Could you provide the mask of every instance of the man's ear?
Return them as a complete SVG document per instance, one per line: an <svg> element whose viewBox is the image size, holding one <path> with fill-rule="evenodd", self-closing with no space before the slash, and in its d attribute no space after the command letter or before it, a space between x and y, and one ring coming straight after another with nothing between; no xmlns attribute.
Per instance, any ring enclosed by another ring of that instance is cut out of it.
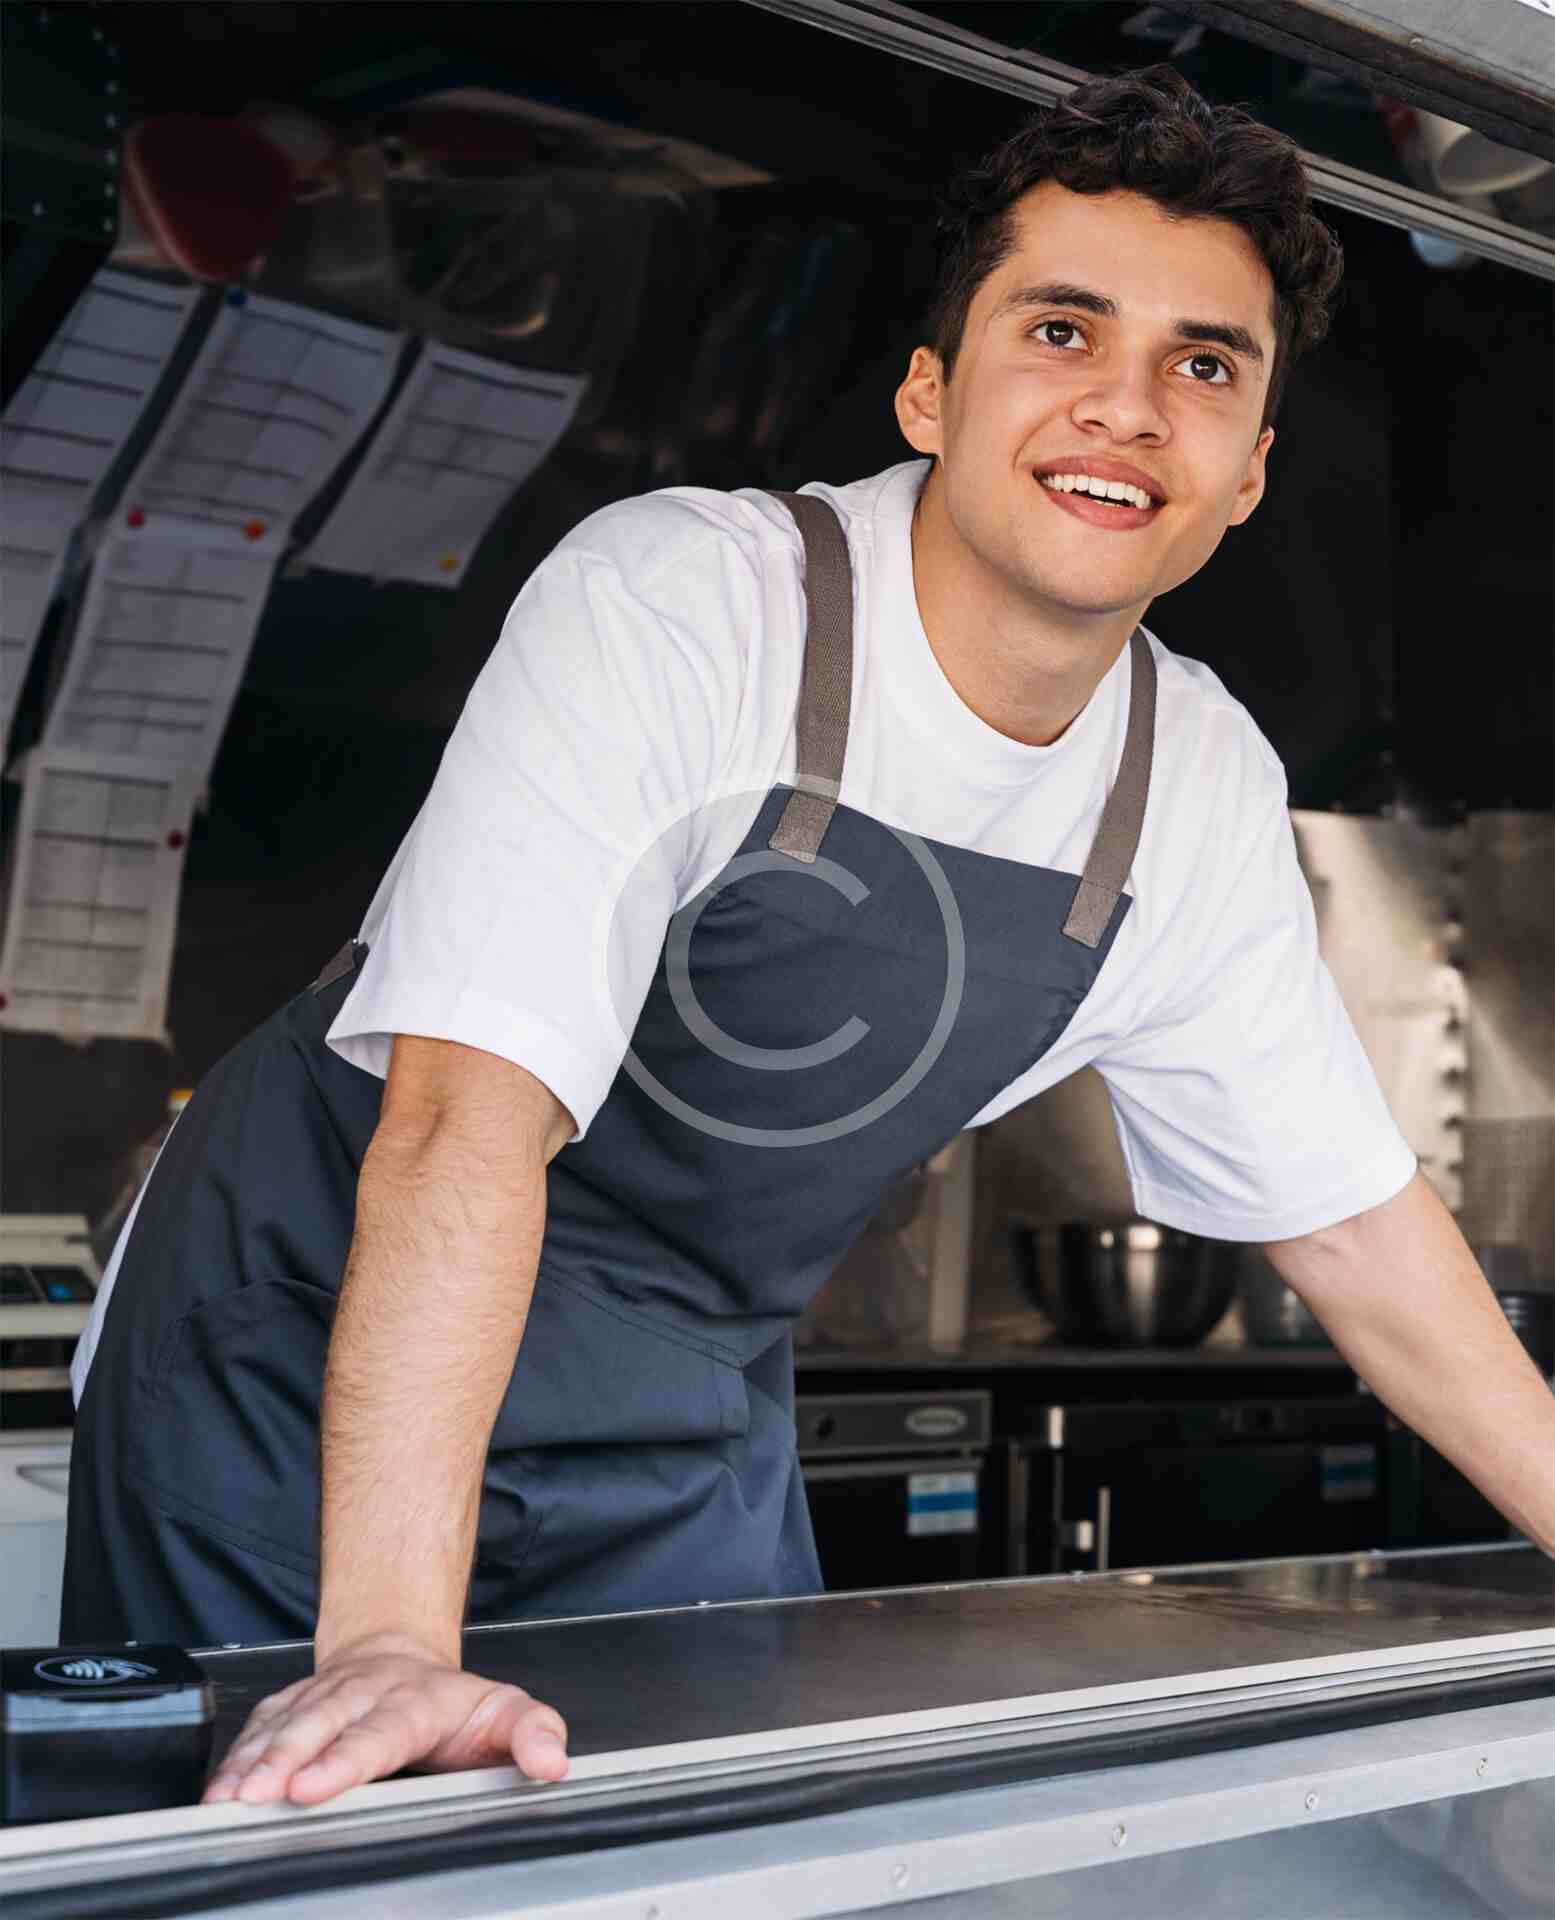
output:
<svg viewBox="0 0 1555 1920"><path fill-rule="evenodd" d="M1263 497L1266 481L1266 457L1275 437L1274 429L1270 426L1263 429L1249 458L1246 473L1237 490L1235 505L1227 526L1240 525L1248 519Z"/></svg>
<svg viewBox="0 0 1555 1920"><path fill-rule="evenodd" d="M910 446L920 454L937 456L943 453L941 411L944 384L939 358L932 348L920 346L913 351L907 375L895 394L895 409L899 427Z"/></svg>

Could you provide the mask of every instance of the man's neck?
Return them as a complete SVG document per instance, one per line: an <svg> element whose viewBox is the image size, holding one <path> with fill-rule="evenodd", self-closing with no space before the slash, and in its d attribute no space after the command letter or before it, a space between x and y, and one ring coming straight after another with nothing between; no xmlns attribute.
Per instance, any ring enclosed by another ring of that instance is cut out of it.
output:
<svg viewBox="0 0 1555 1920"><path fill-rule="evenodd" d="M1043 746L1056 742L1078 716L1127 643L1144 609L1066 619L1060 610L1034 607L1030 599L1017 596L969 550L950 520L937 466L926 482L912 519L911 542L914 587L920 617L932 651L956 694L975 715L993 729L1023 744Z"/></svg>

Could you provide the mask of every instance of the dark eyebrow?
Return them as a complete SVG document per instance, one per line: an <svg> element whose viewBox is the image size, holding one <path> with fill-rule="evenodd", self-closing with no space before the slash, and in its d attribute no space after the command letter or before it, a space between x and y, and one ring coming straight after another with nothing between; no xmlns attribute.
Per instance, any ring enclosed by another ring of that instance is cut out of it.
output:
<svg viewBox="0 0 1555 1920"><path fill-rule="evenodd" d="M1017 289L1005 298L996 309L993 318L1041 306L1065 306L1107 318L1117 318L1119 309L1114 299L1089 289L1063 282L1049 282ZM1233 323L1179 318L1172 324L1175 335L1185 342L1218 344L1260 366L1264 360L1264 353L1256 338L1247 328Z"/></svg>

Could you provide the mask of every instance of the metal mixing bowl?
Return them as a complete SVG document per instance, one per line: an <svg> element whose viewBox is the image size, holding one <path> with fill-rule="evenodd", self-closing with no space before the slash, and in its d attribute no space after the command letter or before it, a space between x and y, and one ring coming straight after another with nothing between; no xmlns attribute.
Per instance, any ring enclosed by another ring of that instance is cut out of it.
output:
<svg viewBox="0 0 1555 1920"><path fill-rule="evenodd" d="M1078 1345L1187 1347L1197 1344L1213 1329L1231 1304L1237 1277L1236 1247L1136 1218L1103 1224L1070 1224L1045 1233L1026 1223L1011 1223L1010 1242L1016 1268L1033 1300L1054 1319L1060 1340Z"/></svg>
<svg viewBox="0 0 1555 1920"><path fill-rule="evenodd" d="M1247 1244L1238 1249L1238 1287L1246 1340L1250 1346L1329 1346L1329 1337L1323 1325L1256 1246Z"/></svg>

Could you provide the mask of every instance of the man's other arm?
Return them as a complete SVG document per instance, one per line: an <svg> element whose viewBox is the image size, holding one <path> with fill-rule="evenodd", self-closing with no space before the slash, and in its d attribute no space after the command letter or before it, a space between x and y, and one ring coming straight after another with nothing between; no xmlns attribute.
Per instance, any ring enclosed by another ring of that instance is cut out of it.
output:
<svg viewBox="0 0 1555 1920"><path fill-rule="evenodd" d="M1419 1172L1392 1200L1326 1229L1263 1246L1275 1268L1324 1325L1336 1347L1388 1407L1464 1473L1507 1518L1547 1553L1555 1556L1555 1395L1513 1332L1446 1206Z"/></svg>

